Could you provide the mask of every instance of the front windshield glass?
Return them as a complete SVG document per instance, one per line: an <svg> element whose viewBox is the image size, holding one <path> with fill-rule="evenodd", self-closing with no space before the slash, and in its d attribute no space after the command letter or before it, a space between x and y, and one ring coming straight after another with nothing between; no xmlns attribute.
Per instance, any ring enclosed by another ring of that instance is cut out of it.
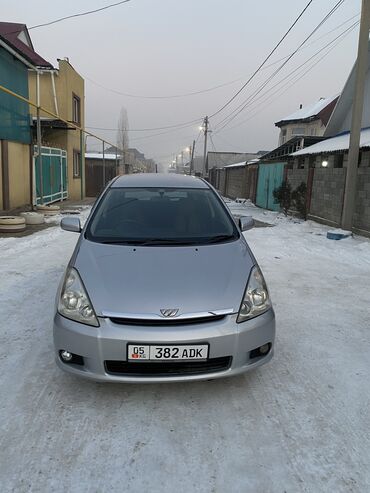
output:
<svg viewBox="0 0 370 493"><path fill-rule="evenodd" d="M211 189L169 188L110 188L95 211L86 231L86 238L92 241L107 243L138 244L201 244L222 242L236 240L239 236L238 230L219 199Z"/></svg>

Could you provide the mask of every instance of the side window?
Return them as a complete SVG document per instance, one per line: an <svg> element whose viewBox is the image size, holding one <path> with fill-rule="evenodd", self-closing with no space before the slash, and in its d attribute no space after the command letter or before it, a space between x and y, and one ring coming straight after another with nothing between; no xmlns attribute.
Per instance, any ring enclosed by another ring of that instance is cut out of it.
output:
<svg viewBox="0 0 370 493"><path fill-rule="evenodd" d="M73 123L75 123L79 125L81 124L81 101L79 97L77 95L73 94L72 99L72 119Z"/></svg>
<svg viewBox="0 0 370 493"><path fill-rule="evenodd" d="M81 176L81 153L78 151L74 150L73 153L73 177L76 178L80 178Z"/></svg>

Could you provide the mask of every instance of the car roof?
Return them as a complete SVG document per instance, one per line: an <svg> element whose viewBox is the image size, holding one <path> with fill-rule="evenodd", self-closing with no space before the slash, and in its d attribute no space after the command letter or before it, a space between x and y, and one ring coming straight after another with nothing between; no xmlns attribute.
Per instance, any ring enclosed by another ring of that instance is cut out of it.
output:
<svg viewBox="0 0 370 493"><path fill-rule="evenodd" d="M169 173L136 173L138 174L122 175L115 179L111 185L111 188L124 188L128 187L137 188L148 188L152 187L169 188L190 188L205 189L209 188L208 184L203 180L193 176Z"/></svg>

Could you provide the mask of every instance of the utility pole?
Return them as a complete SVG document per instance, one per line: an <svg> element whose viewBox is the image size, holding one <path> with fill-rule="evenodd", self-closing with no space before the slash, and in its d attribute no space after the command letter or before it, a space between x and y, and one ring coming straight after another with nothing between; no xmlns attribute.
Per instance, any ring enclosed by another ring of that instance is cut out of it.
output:
<svg viewBox="0 0 370 493"><path fill-rule="evenodd" d="M193 143L191 147L190 145L190 156L191 154L190 161L189 169L190 171L190 175L192 175L193 171L194 158L195 144L195 140L193 140Z"/></svg>
<svg viewBox="0 0 370 493"><path fill-rule="evenodd" d="M209 121L208 117L207 115L204 119L203 125L204 139L204 145L203 164L203 176L206 177L208 176L207 155L207 145L208 135L209 129L208 131Z"/></svg>
<svg viewBox="0 0 370 493"><path fill-rule="evenodd" d="M41 128L40 107L40 73L38 69L36 72L36 88L37 110L37 128L36 126L37 134L37 153L39 173L40 187L39 191L40 195L40 202L42 206L44 202L43 185L43 177L42 154ZM37 204L37 191L36 193L36 206Z"/></svg>
<svg viewBox="0 0 370 493"><path fill-rule="evenodd" d="M343 229L348 230L352 229L354 211L355 211L358 163L360 147L361 127L363 112L365 83L368 63L368 50L370 22L370 0L362 0L362 8L360 28L358 48L358 54L356 66L356 76L354 92L350 138L349 152L347 169L341 225Z"/></svg>

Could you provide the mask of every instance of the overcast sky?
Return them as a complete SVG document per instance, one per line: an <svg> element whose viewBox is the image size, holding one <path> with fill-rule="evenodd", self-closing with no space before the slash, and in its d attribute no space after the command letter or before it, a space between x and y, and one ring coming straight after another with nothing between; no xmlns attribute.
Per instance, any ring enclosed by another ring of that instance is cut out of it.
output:
<svg viewBox="0 0 370 493"><path fill-rule="evenodd" d="M193 120L200 120L185 128L159 135L149 136L166 131L130 132L130 144L161 163L169 163L175 155L197 138L202 117L216 112L243 84L272 49L308 2L304 0L132 0L127 3L102 12L31 30L30 34L35 48L42 56L56 65L58 58L68 57L73 66L86 80L86 125L92 127L116 128L121 106L127 109L130 129L163 127ZM217 134L218 123L253 93L282 62L265 69L227 109L211 119L213 150L254 152L276 148L278 135L274 122L298 109L299 104L307 105L317 100L340 92L355 60L357 48L358 26L345 36L336 47L334 42L278 86L272 87L357 21L361 0L347 0L265 88L246 109ZM3 1L1 11L3 21L26 23L28 27L58 18L107 5L115 0L67 0L63 1L37 0ZM291 54L338 0L315 0L267 65ZM236 80L232 84L198 95L167 99L142 99L116 94L99 86L123 93L141 96L172 96L209 89ZM98 134L116 142L116 131L93 130ZM332 51L304 75L306 71L333 47ZM197 142L197 154L202 154L202 137Z"/></svg>

